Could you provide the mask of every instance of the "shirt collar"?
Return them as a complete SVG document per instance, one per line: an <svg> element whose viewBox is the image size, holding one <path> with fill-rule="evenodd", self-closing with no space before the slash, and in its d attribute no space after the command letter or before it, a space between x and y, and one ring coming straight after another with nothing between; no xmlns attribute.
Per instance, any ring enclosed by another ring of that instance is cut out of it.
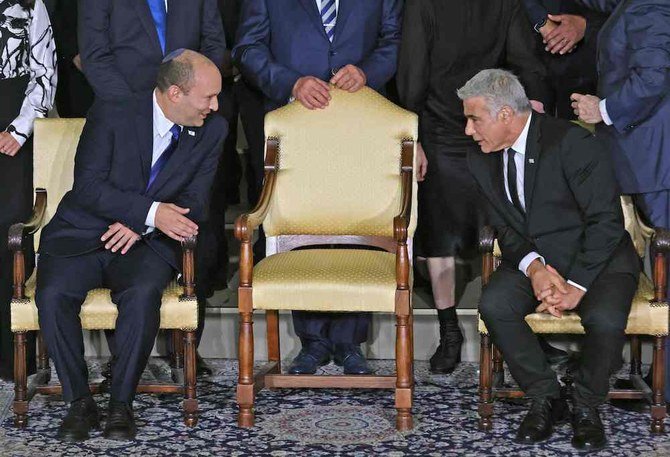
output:
<svg viewBox="0 0 670 457"><path fill-rule="evenodd" d="M526 122L524 128L519 136L511 147L516 152L522 155L525 155L526 151L527 140L532 114L529 114ZM506 148L505 151L506 152L509 148Z"/></svg>
<svg viewBox="0 0 670 457"><path fill-rule="evenodd" d="M154 89L153 96L153 119L154 135L157 135L161 137L165 137L175 123L169 120L165 115L163 111L157 102L155 90Z"/></svg>

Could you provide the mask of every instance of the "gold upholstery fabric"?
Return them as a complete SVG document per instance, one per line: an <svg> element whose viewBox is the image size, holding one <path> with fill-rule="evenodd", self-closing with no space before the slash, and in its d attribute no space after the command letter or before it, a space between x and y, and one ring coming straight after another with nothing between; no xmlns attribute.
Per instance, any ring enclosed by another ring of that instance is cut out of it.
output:
<svg viewBox="0 0 670 457"><path fill-rule="evenodd" d="M633 301L626 328L626 334L633 335L668 335L668 304L652 302L654 295L652 282L646 275L641 274L638 289ZM562 318L557 318L545 313L536 313L528 315L525 319L534 333L575 334L585 334L580 318L576 312L569 312L564 314ZM479 333L489 333L480 317L479 322Z"/></svg>
<svg viewBox="0 0 670 457"><path fill-rule="evenodd" d="M625 229L629 233L639 256L644 258L647 242L650 240L654 233L653 229L647 226L642 222L630 196L622 196L621 201L624 218Z"/></svg>
<svg viewBox="0 0 670 457"><path fill-rule="evenodd" d="M180 299L183 290L174 280L164 291L160 313L160 329L196 330L198 321L197 304L196 299ZM116 306L112 303L109 289L96 289L89 292L83 305L80 314L82 328L90 330L111 329L115 328L115 324L118 313ZM30 331L39 330L38 311L34 300L35 290L35 275L33 275L26 284L26 300L13 300L11 304L11 332Z"/></svg>
<svg viewBox="0 0 670 457"><path fill-rule="evenodd" d="M54 214L63 196L72 188L74 176L74 159L80 135L86 120L81 118L63 119L57 118L55 119L36 119L34 129L34 188L47 188L47 200L46 217L44 222L45 226ZM39 231L35 235L35 246L39 246Z"/></svg>
<svg viewBox="0 0 670 457"><path fill-rule="evenodd" d="M279 168L273 197L264 225L265 233L269 236L293 234L385 236L393 236L393 218L400 212L401 204L400 164L402 139L417 139L418 116L393 104L372 89L364 88L354 94L331 87L332 98L327 109L310 111L297 102L268 113L265 120L265 136L279 139ZM417 185L414 179L410 237L413 233L416 221L416 203Z"/></svg>
<svg viewBox="0 0 670 457"><path fill-rule="evenodd" d="M254 267L253 290L253 305L255 309L330 311L349 311L394 312L396 287L395 255L387 252L352 249L308 249L275 254L264 259Z"/></svg>

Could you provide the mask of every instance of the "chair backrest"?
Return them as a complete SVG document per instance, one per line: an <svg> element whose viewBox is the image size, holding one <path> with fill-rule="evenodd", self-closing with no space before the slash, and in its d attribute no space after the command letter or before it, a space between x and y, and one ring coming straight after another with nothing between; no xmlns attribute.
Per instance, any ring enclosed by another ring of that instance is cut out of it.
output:
<svg viewBox="0 0 670 457"><path fill-rule="evenodd" d="M34 167L33 176L35 188L45 188L47 192L47 204L45 224L51 219L66 192L72 189L74 174L74 158L81 133L86 119L75 118L69 119L53 118L55 119L36 119L34 129ZM35 234L35 245L38 246L40 231Z"/></svg>
<svg viewBox="0 0 670 457"><path fill-rule="evenodd" d="M393 219L401 210L401 143L407 139L417 141L418 116L395 105L373 90L365 87L354 94L331 87L332 98L327 109L308 110L296 101L267 114L265 121L265 135L279 140L279 165L273 198L264 225L267 236L288 235L324 235L393 236ZM413 232L416 222L416 179L414 179L410 236Z"/></svg>

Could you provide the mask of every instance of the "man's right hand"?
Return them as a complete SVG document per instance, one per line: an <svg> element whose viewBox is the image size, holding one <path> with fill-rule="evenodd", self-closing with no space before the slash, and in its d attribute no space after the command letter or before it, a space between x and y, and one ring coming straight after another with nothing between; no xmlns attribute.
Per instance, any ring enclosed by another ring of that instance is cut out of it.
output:
<svg viewBox="0 0 670 457"><path fill-rule="evenodd" d="M560 293L564 294L568 293L567 282L554 268L544 265L540 259L535 259L529 266L527 270L527 274L531 281L534 294L537 300L541 302L546 301L550 304L555 304L551 302L554 293L554 288Z"/></svg>
<svg viewBox="0 0 670 457"><path fill-rule="evenodd" d="M183 208L171 203L160 203L156 211L154 222L156 227L171 238L180 242L189 237L197 235L198 231L198 226L185 216L191 211L187 208Z"/></svg>
<svg viewBox="0 0 670 457"><path fill-rule="evenodd" d="M329 93L329 87L327 83L313 76L306 76L298 79L295 84L292 91L292 96L308 109L312 110L317 108L322 109L327 106L331 97Z"/></svg>

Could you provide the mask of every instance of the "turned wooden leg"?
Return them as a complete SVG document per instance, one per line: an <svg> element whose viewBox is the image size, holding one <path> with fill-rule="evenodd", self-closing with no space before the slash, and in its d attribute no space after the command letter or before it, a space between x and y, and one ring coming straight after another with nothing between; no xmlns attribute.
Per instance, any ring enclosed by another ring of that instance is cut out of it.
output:
<svg viewBox="0 0 670 457"><path fill-rule="evenodd" d="M196 336L195 331L188 331L184 333L184 400L183 404L184 412L184 423L189 427L194 427L198 421L198 404L196 396Z"/></svg>
<svg viewBox="0 0 670 457"><path fill-rule="evenodd" d="M267 340L268 356L268 360L272 362L277 362L277 367L276 372L281 373L280 337L279 334L279 314L277 310L266 310Z"/></svg>
<svg viewBox="0 0 670 457"><path fill-rule="evenodd" d="M254 390L253 367L254 352L253 329L253 317L252 312L240 312L239 349L238 357L239 363L239 374L237 390L237 399L239 407L238 418L238 425L241 427L252 427L254 424Z"/></svg>
<svg viewBox="0 0 670 457"><path fill-rule="evenodd" d="M666 415L666 405L664 396L665 382L665 343L666 337L662 336L655 336L653 342L652 379L651 429L652 434L660 434L665 432L664 419Z"/></svg>
<svg viewBox="0 0 670 457"><path fill-rule="evenodd" d="M13 406L15 418L14 422L16 427L23 428L27 427L27 414L28 410L27 389L27 366L26 356L27 332L18 332L14 334L14 371L15 395Z"/></svg>
<svg viewBox="0 0 670 457"><path fill-rule="evenodd" d="M504 384L504 374L503 359L502 354L498 348L494 345L492 345L493 368L492 369L492 386L498 387L502 387Z"/></svg>
<svg viewBox="0 0 670 457"><path fill-rule="evenodd" d="M396 427L398 431L406 431L413 429L413 420L411 411L412 405L413 381L412 365L411 354L412 350L410 320L410 315L396 314L396 367L397 373L395 395L395 406L397 411L396 422Z"/></svg>
<svg viewBox="0 0 670 457"><path fill-rule="evenodd" d="M481 334L480 349L480 357L479 402L478 408L479 418L479 427L481 430L488 431L492 429L493 404L492 391L492 376L493 372L492 361L492 347L489 335Z"/></svg>
<svg viewBox="0 0 670 457"><path fill-rule="evenodd" d="M171 333L172 333L173 350L172 355L172 362L173 368L183 368L184 342L184 336L182 331L178 329L173 329Z"/></svg>
<svg viewBox="0 0 670 457"><path fill-rule="evenodd" d="M630 374L642 376L641 363L641 343L640 339L638 335L632 335L630 338Z"/></svg>

